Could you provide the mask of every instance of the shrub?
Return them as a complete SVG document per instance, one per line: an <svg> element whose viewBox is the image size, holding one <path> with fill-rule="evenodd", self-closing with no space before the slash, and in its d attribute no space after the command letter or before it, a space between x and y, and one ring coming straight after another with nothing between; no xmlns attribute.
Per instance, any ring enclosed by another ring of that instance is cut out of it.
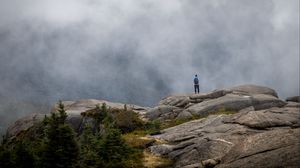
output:
<svg viewBox="0 0 300 168"><path fill-rule="evenodd" d="M161 122L157 120L152 121L148 122L147 121L144 125L144 128L143 128L146 132L147 134L154 135L162 133L160 132L161 128Z"/></svg>
<svg viewBox="0 0 300 168"><path fill-rule="evenodd" d="M115 115L113 115L116 122L116 126L124 133L129 132L131 132L136 129L139 128L143 127L144 123L139 117L137 113L131 110L126 110L126 108L122 110L118 109L112 109L112 113Z"/></svg>
<svg viewBox="0 0 300 168"><path fill-rule="evenodd" d="M144 126L145 122L140 119L138 114L132 110L128 110L126 105L124 105L124 109L108 108L107 107L105 103L101 104L101 108L98 104L95 108L82 113L80 114L85 117L90 117L94 119L95 119L98 124L108 124L117 128L121 130L122 132L123 133L130 132L138 128L142 128Z"/></svg>

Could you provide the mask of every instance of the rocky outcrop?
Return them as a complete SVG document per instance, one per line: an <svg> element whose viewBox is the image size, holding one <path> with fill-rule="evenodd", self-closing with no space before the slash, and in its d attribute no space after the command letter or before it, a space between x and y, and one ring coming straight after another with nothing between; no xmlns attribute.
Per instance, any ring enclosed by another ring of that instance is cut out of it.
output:
<svg viewBox="0 0 300 168"><path fill-rule="evenodd" d="M121 103L115 103L103 100L89 99L82 99L84 100L72 101L63 101L62 103L64 104L66 112L68 116L67 121L72 127L74 130L78 132L82 131L83 127L86 123L93 123L94 121L93 119L86 117L84 117L80 114L95 108L97 104L101 106L104 102L106 104L108 108L124 109L125 104ZM44 114L33 114L22 118L18 120L12 125L7 129L6 137L12 137L16 135L20 132L29 128L33 126L33 124L42 121L45 116ZM127 109L132 110L140 114L140 118L144 118L145 113L150 109L147 107L143 107L136 105L130 104L126 104ZM54 106L51 111L51 112L55 112L57 107L58 106Z"/></svg>
<svg viewBox="0 0 300 168"><path fill-rule="evenodd" d="M190 104L190 96L194 95L192 94L183 94L181 95L175 95L167 97L162 99L159 103L160 107L162 105L166 105L178 107L182 107L182 108L186 106L189 102Z"/></svg>
<svg viewBox="0 0 300 168"><path fill-rule="evenodd" d="M281 100L277 97L277 93L272 89L267 87L254 85L242 85L237 87L225 88L220 90L216 90L209 93L193 94L188 94L176 95L167 97L160 101L158 105L146 113L146 117L152 120L162 120L174 119L189 118L194 115L202 117L218 112L220 110L229 110L238 112L238 111L251 106L258 110L266 109L274 107L284 107L287 103Z"/></svg>
<svg viewBox="0 0 300 168"><path fill-rule="evenodd" d="M150 119L150 120L154 120L160 118L175 118L182 110L180 108L173 106L165 105L161 105L157 107L151 109L147 112L146 117Z"/></svg>
<svg viewBox="0 0 300 168"><path fill-rule="evenodd" d="M160 131L161 134L149 136L149 138L156 139L158 143L151 143L149 150L152 154L167 157L175 161L174 167L179 168L191 168L214 167L218 168L247 167L298 167L300 163L300 104L297 97L292 97L284 101L278 98L277 93L273 89L262 86L252 85L243 85L239 86L217 90L208 93L194 94L185 94L169 96L161 100L156 107L150 108L133 105L127 105L127 108L136 111L144 120L157 120L164 121L180 119L193 118L196 116L201 119L194 120L169 128ZM72 101L63 102L68 115L68 121L76 131L80 131L85 123L93 121L80 115L83 112L91 110L98 104L105 103L108 107L123 109L125 104L91 99L86 100ZM43 116L36 114L19 120L7 130L9 136L13 136L30 127L35 123L42 120Z"/></svg>
<svg viewBox="0 0 300 168"><path fill-rule="evenodd" d="M250 84L246 85L242 85L229 88L225 88L225 90L231 91L236 93L249 95L250 93L250 95L259 94L269 95L271 96L278 97L278 96L277 92L273 89L263 86L254 85Z"/></svg>
<svg viewBox="0 0 300 168"><path fill-rule="evenodd" d="M238 111L247 107L253 106L256 109L265 109L273 107L281 107L285 105L286 103L279 99L275 97L267 95L259 94L253 95L251 96L231 94L233 93L223 96L218 98L205 101L196 104L184 110L191 112L190 113L199 115L200 116L207 116L209 113L217 111L221 109L226 109L234 111Z"/></svg>
<svg viewBox="0 0 300 168"><path fill-rule="evenodd" d="M90 118L86 117L82 117L81 113L86 112L95 108L97 104L101 106L104 102L108 108L123 109L125 108L125 104L121 103L116 103L103 100L89 99L82 99L84 100L72 101L64 101L63 103L65 106L66 112L68 116L67 120L68 124L69 122L73 128L76 132L81 132L83 129L84 125L86 125L86 123L94 123L94 120ZM144 118L145 113L150 109L147 107L143 107L136 105L130 104L126 104L126 108L129 110L132 110L140 114L140 118ZM52 111L52 112L57 110L54 109L58 107L54 107Z"/></svg>
<svg viewBox="0 0 300 168"><path fill-rule="evenodd" d="M31 114L29 115L24 117L18 120L12 125L9 127L8 127L6 135L8 137L12 137L17 135L22 131L24 131L31 127L36 123L38 123L43 120L43 118L46 116L42 114Z"/></svg>
<svg viewBox="0 0 300 168"><path fill-rule="evenodd" d="M300 151L298 150L300 146L300 115L299 108L295 107L275 107L268 109L255 111L255 109L250 107L232 115L210 115L209 117L192 121L173 127L161 131L163 134L152 136L156 138L167 142L166 144L149 147L154 154L167 156L175 160L175 167L205 167L213 166L220 167L274 167L278 166L283 167L295 167L300 164Z"/></svg>
<svg viewBox="0 0 300 168"><path fill-rule="evenodd" d="M162 130L162 134L153 136L154 138L167 142L164 144L156 145L150 147L151 152L157 155L167 156L175 161L175 167L193 168L200 167L297 167L300 163L300 153L299 149L300 137L300 103L297 102L297 97L288 98L287 102L279 99L275 90L262 86L248 85L239 86L217 90L208 93L170 96L162 100L157 106L146 113L146 116L157 114L149 119L165 120L183 118L187 118L196 115L204 118L188 122L177 126ZM157 112L160 108L167 106L162 113ZM228 111L234 114L226 115L220 113Z"/></svg>
<svg viewBox="0 0 300 168"><path fill-rule="evenodd" d="M66 111L68 115L79 115L83 112L90 110L96 107L96 105L100 105L100 106L104 103L106 104L108 108L124 109L125 104L121 103L110 102L105 100L87 99L82 99L84 100L72 101L63 101ZM126 104L126 107L130 110L132 110L142 115L142 117L149 108L147 107L142 107L137 105L131 104ZM52 112L55 111L56 106L52 108Z"/></svg>
<svg viewBox="0 0 300 168"><path fill-rule="evenodd" d="M275 129L258 134L253 135L246 138L232 147L228 153L222 157L222 164L216 166L217 168L250 167L295 167L299 166L300 162L300 140L299 142L300 129L286 129Z"/></svg>
<svg viewBox="0 0 300 168"><path fill-rule="evenodd" d="M236 123L241 125L245 125L252 128L261 129L265 129L273 127L281 127L285 126L292 127L299 127L300 125L300 117L299 110L300 109L296 108L284 107L286 108L273 108L265 110L254 111L244 112L234 114L226 119L224 119L224 123Z"/></svg>

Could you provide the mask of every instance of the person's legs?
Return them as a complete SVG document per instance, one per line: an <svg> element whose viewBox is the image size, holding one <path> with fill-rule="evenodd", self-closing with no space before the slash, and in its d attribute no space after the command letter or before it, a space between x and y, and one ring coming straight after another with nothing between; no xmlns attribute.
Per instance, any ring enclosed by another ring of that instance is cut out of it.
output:
<svg viewBox="0 0 300 168"><path fill-rule="evenodd" d="M197 93L199 93L199 85L195 85L197 86Z"/></svg>
<svg viewBox="0 0 300 168"><path fill-rule="evenodd" d="M194 85L194 90L196 95L196 91L197 85Z"/></svg>

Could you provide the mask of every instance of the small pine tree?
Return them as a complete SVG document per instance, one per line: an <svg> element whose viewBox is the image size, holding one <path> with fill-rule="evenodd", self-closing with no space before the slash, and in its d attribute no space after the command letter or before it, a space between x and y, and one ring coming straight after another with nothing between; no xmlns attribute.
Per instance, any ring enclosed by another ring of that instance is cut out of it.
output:
<svg viewBox="0 0 300 168"><path fill-rule="evenodd" d="M81 148L88 148L90 145L91 144L94 142L94 137L93 130L91 126L92 125L86 124L82 133L80 137L79 141L81 145Z"/></svg>
<svg viewBox="0 0 300 168"><path fill-rule="evenodd" d="M105 166L110 167L122 167L121 162L122 160L126 159L130 152L131 153L132 152L130 147L126 145L124 140L122 139L120 130L115 128L106 128L105 134L101 143L99 153L107 165Z"/></svg>
<svg viewBox="0 0 300 168"><path fill-rule="evenodd" d="M101 107L101 111L105 113L107 113L107 108L106 103L102 103Z"/></svg>
<svg viewBox="0 0 300 168"><path fill-rule="evenodd" d="M67 118L67 116L66 112L64 108L64 105L61 100L59 100L58 107L59 116L58 119L59 117L58 121L59 119L60 124L64 124Z"/></svg>
<svg viewBox="0 0 300 168"><path fill-rule="evenodd" d="M42 153L42 159L41 157L40 167L49 168L71 168L75 166L79 155L79 148L77 143L75 139L74 132L70 126L64 123L67 117L63 104L60 100L58 105L59 109L58 110L59 113L52 113L50 118L46 117L45 120L46 126L44 146Z"/></svg>
<svg viewBox="0 0 300 168"><path fill-rule="evenodd" d="M95 109L96 111L95 118L98 124L102 123L105 118L106 116L107 118L108 113L107 108L105 103L104 102L101 106L101 107L98 105L96 105L96 109Z"/></svg>
<svg viewBox="0 0 300 168"><path fill-rule="evenodd" d="M93 130L91 126L90 125L86 125L84 128L84 129L79 141L81 146L80 147L81 151L80 156L79 167L86 167L91 168L102 167L104 166L104 162L103 162L101 157L98 154L99 145L101 144L101 137L97 135L93 134Z"/></svg>

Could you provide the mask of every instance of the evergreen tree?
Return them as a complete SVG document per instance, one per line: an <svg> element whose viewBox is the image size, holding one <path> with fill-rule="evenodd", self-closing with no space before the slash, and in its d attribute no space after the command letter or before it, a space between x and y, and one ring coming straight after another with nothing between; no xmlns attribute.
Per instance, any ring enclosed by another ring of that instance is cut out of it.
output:
<svg viewBox="0 0 300 168"><path fill-rule="evenodd" d="M126 115L131 111L124 107L124 111L120 111L113 109L108 109L104 102L102 106L98 106L85 116L92 117L97 121L96 124L97 129L95 131L95 123L85 126L81 135L75 139L74 132L70 126L66 124L67 114L61 101L59 101L57 112L53 113L49 116L45 116L43 122L36 124L20 137L18 141L13 141L9 142L3 141L3 143L0 147L0 168L10 168L14 167L19 168L27 167L48 168L107 168L132 167L132 161L138 160L140 157L132 159L136 152L135 150L127 145L121 136L120 123L117 118L122 119L125 117L134 118L129 122L135 122L134 115ZM142 167L139 161L138 163L138 167ZM123 125L127 126L127 121ZM122 115L117 115L122 112Z"/></svg>
<svg viewBox="0 0 300 168"><path fill-rule="evenodd" d="M126 146L123 139L121 137L121 133L118 129L112 128L110 128L106 130L106 133L103 139L103 142L101 147L102 151L101 151L103 159L108 162L121 160L123 158L126 151Z"/></svg>
<svg viewBox="0 0 300 168"><path fill-rule="evenodd" d="M23 141L19 142L18 142L14 150L14 163L15 163L14 167L17 168L30 168L34 167L35 163L35 159L34 156L28 147L27 148L28 144Z"/></svg>
<svg viewBox="0 0 300 168"><path fill-rule="evenodd" d="M80 156L79 167L93 168L102 167L104 166L104 163L102 159L98 154L99 147L101 143L101 138L99 134L98 133L94 134L91 126L90 125L86 125L81 136L80 137L80 141L79 141L81 146L80 147L81 151Z"/></svg>
<svg viewBox="0 0 300 168"><path fill-rule="evenodd" d="M9 149L8 150L6 146L2 145L0 147L0 167L3 168L10 168L14 167L12 156L12 154L10 150Z"/></svg>
<svg viewBox="0 0 300 168"><path fill-rule="evenodd" d="M111 122L112 117L107 116L107 117L108 118L104 119L105 123L105 133L102 138L102 139L98 153L105 162L106 163L106 167L114 167L119 168L117 167L122 167L122 161L127 158L129 154L133 152L129 146L127 146L121 136L121 132L119 129L115 128L114 122Z"/></svg>
<svg viewBox="0 0 300 168"><path fill-rule="evenodd" d="M58 110L59 113L52 113L50 118L45 118L46 128L45 134L46 134L42 156L40 164L41 164L41 167L48 168L71 168L75 166L78 158L79 152L79 148L77 143L75 139L73 130L65 122L67 115L65 111L64 106L60 100L58 105L59 109Z"/></svg>
<svg viewBox="0 0 300 168"><path fill-rule="evenodd" d="M96 111L96 116L95 118L98 124L102 123L105 118L106 118L108 114L108 110L106 105L104 102L101 106L101 107L98 105L97 104L95 109Z"/></svg>
<svg viewBox="0 0 300 168"><path fill-rule="evenodd" d="M80 167L101 167L106 168L104 167L110 168L117 167L115 168L123 167L123 162L127 158L129 154L133 152L131 148L127 146L121 136L121 132L117 127L116 129L115 121L111 113L109 113L107 108L105 104L102 104L101 109L99 109L99 106L97 107L99 111L95 113L98 121L103 125L101 132L93 132L91 126L89 125L86 126L80 138L81 150ZM100 117L101 112L104 115ZM104 116L104 118L100 118Z"/></svg>
<svg viewBox="0 0 300 168"><path fill-rule="evenodd" d="M58 105L58 110L57 110L59 113L59 117L58 118L59 124L65 124L66 118L67 120L67 115L65 109L64 110L64 105L60 99Z"/></svg>

